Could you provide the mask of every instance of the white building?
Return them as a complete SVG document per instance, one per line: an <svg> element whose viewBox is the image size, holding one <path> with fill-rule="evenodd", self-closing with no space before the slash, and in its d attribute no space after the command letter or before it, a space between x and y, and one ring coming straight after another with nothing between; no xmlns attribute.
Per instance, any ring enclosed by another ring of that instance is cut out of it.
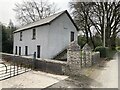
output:
<svg viewBox="0 0 120 90"><path fill-rule="evenodd" d="M52 58L67 47L71 41L77 40L77 30L78 30L76 25L75 24L67 11L63 11L48 17L39 21L26 25L15 31L14 32L14 46L13 53L17 55L29 55L34 53L35 51L36 53L37 58L44 58L48 59Z"/></svg>

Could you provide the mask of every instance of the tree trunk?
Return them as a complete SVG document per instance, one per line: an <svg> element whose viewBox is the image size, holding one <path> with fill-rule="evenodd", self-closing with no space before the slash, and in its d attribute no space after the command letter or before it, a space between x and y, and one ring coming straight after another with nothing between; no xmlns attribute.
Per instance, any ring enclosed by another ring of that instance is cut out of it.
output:
<svg viewBox="0 0 120 90"><path fill-rule="evenodd" d="M114 29L113 34L111 38L111 47L114 51L115 50L116 44L116 34Z"/></svg>

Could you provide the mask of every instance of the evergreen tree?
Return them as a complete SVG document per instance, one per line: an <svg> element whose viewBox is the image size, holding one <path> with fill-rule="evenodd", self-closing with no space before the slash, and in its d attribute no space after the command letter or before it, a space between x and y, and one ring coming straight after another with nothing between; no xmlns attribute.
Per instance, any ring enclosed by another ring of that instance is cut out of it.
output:
<svg viewBox="0 0 120 90"><path fill-rule="evenodd" d="M1 39L2 43L2 52L7 53L11 53L12 55L13 51L13 31L17 28L15 27L14 26L14 25L10 19L10 23L9 23L8 27L7 27L2 24L0 24L1 29L0 29L2 33L2 37L1 35L2 39L2 41Z"/></svg>

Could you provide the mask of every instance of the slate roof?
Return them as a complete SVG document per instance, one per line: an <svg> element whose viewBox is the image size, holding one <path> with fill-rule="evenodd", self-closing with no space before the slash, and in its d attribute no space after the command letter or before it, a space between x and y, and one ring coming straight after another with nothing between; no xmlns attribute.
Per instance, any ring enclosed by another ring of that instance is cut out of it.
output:
<svg viewBox="0 0 120 90"><path fill-rule="evenodd" d="M47 17L47 18L42 19L38 21L28 24L14 31L14 33L18 32L32 28L39 27L37 26L42 26L50 23L55 20L55 19L59 17L63 14L66 13L70 19L73 23L77 30L78 30L78 29L71 17L67 11L67 10L60 12Z"/></svg>

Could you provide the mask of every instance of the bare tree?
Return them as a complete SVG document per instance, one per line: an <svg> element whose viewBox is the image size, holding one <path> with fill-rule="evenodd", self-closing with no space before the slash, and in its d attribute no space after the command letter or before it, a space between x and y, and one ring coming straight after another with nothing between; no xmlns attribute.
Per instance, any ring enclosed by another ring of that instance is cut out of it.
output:
<svg viewBox="0 0 120 90"><path fill-rule="evenodd" d="M91 7L92 7L94 3L90 2L85 2L87 3L83 2L75 2L73 3L74 2L70 3L71 10L73 7L73 14L72 12L75 21L79 28L79 30L82 30L86 37L86 43L89 43L89 37L90 35L90 39L93 45L93 48L95 48L95 46L92 36L91 28L92 26L91 20L90 22L89 17L91 14Z"/></svg>
<svg viewBox="0 0 120 90"><path fill-rule="evenodd" d="M50 16L50 15L55 13L55 12L59 10L59 7L58 9L54 3L47 2L49 1L47 0L46 1L40 0L36 1L32 0L30 1L25 1L21 4L17 3L16 5L15 3L15 9L13 9L16 13L16 17L18 21L22 24L26 24L37 21L46 17Z"/></svg>
<svg viewBox="0 0 120 90"><path fill-rule="evenodd" d="M110 47L114 47L116 46L115 41L117 35L120 31L120 1L117 2L76 2L71 4L71 8L73 8L73 15L76 22L80 29L81 31L81 29L86 33L86 37L88 32L88 35L89 33L92 43L93 41L91 37L92 36L91 33L91 29L89 28L94 27L97 32L101 38L102 42L103 42L104 33L104 29L105 31L106 46ZM87 26L87 30L86 28Z"/></svg>
<svg viewBox="0 0 120 90"><path fill-rule="evenodd" d="M105 42L107 47L112 47L113 49L116 45L115 41L116 39L116 35L117 37L118 32L120 32L120 1L116 2L103 2L95 3L94 7L93 5L93 10L94 14L92 14L90 18L90 19L93 25L95 26L97 31L99 32L102 39L103 41L104 33L104 29L105 31L105 38L106 42ZM93 19L91 17L93 17L97 19L97 21L96 21ZM101 28L98 28L99 27Z"/></svg>

